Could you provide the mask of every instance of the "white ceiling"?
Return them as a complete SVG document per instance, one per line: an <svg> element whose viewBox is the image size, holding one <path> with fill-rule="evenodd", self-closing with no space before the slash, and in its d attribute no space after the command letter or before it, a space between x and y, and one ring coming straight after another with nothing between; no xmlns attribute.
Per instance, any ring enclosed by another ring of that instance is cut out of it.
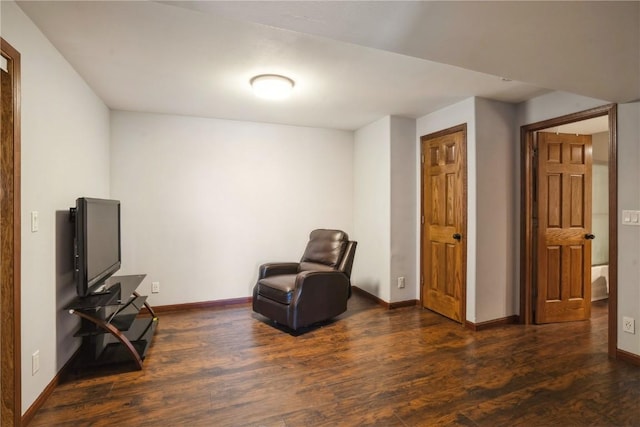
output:
<svg viewBox="0 0 640 427"><path fill-rule="evenodd" d="M199 1L162 2L144 1L111 2L21 1L20 6L110 108L115 109L255 121L353 130L387 115L418 117L474 95L507 102L521 102L551 90L563 90L612 102L625 102L640 99L640 2L434 2L366 1L344 2L287 1L229 2ZM258 99L250 92L249 78L260 73L283 73L296 81L294 93L287 101L273 102Z"/></svg>

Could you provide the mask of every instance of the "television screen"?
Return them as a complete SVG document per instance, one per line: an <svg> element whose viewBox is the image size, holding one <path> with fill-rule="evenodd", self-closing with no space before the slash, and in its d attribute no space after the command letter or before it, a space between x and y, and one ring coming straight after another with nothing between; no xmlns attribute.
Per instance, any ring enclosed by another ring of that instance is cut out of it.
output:
<svg viewBox="0 0 640 427"><path fill-rule="evenodd" d="M116 200L99 199L82 197L76 200L76 236L75 241L76 279L77 292L79 296L86 296L99 290L104 281L119 269L121 264L120 215L120 202Z"/></svg>

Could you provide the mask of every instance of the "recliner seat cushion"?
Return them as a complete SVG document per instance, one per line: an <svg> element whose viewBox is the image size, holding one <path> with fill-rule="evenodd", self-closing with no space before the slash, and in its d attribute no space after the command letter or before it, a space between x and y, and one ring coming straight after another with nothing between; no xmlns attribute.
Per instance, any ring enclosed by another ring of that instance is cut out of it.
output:
<svg viewBox="0 0 640 427"><path fill-rule="evenodd" d="M296 275L294 274L290 274L286 275L280 275L264 278L258 281L258 294L262 296L273 300L283 304L290 304L295 287Z"/></svg>

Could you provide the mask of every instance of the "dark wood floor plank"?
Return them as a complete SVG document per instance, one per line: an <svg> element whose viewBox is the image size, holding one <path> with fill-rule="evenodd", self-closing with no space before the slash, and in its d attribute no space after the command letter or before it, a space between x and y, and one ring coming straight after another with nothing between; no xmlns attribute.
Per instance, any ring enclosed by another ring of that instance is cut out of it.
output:
<svg viewBox="0 0 640 427"><path fill-rule="evenodd" d="M536 326L506 325L474 332L418 306L387 310L356 294L349 302L349 310L334 321L307 330L302 334L289 334L250 310L250 305L163 313L142 371L127 371L117 368L90 374L79 372L62 381L34 418L30 426L263 426L268 427L351 426L412 426L461 425L465 426L560 425L640 426L640 368L607 358L607 303L594 303L591 321Z"/></svg>

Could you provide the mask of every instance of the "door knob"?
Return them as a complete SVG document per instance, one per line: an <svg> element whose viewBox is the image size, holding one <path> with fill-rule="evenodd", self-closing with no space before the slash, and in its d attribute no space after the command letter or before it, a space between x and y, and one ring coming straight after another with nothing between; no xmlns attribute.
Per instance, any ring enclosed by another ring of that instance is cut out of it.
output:
<svg viewBox="0 0 640 427"><path fill-rule="evenodd" d="M462 234L456 233L452 235L453 239L458 240L456 241L460 241L462 236L460 235Z"/></svg>
<svg viewBox="0 0 640 427"><path fill-rule="evenodd" d="M586 234L584 239L591 240L595 239L595 235L593 234Z"/></svg>

